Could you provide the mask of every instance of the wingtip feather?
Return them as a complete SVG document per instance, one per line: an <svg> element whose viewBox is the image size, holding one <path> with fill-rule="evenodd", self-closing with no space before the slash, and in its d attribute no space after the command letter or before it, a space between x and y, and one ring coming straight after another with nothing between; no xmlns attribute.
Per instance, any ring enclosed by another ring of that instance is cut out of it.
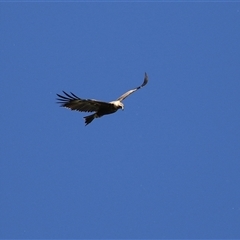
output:
<svg viewBox="0 0 240 240"><path fill-rule="evenodd" d="M145 86L148 82L148 76L146 72L145 73L144 81L141 87Z"/></svg>

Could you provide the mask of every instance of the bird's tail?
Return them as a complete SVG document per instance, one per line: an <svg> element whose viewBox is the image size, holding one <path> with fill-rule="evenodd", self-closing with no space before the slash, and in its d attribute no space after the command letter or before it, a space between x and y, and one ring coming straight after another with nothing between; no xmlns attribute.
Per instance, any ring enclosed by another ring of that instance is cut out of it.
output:
<svg viewBox="0 0 240 240"><path fill-rule="evenodd" d="M84 117L85 121L86 126L87 125L93 121L95 117L95 112L94 114Z"/></svg>

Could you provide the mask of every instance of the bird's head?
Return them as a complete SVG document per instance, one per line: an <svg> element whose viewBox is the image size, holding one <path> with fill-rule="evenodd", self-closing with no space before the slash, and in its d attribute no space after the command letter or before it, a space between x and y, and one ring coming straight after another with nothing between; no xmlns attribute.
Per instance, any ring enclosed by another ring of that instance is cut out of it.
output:
<svg viewBox="0 0 240 240"><path fill-rule="evenodd" d="M124 104L121 102L119 102L118 109L120 109L124 110Z"/></svg>
<svg viewBox="0 0 240 240"><path fill-rule="evenodd" d="M115 104L113 105L117 108L115 109L120 109L124 110L124 104L122 102L118 101L113 101L110 103Z"/></svg>

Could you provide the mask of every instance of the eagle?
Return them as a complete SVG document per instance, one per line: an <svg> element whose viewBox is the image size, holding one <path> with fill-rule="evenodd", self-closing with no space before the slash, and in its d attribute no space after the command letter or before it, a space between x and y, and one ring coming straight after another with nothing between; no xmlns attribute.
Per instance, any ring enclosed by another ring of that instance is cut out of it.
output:
<svg viewBox="0 0 240 240"><path fill-rule="evenodd" d="M57 99L57 103L61 104L61 107L65 107L70 109L73 110L83 112L94 112L93 114L84 117L85 121L85 126L86 126L92 122L95 118L99 118L105 115L114 113L118 110L120 109L124 110L124 104L121 102L131 94L143 87L148 83L148 76L145 72L143 84L133 89L128 91L119 97L117 100L109 102L100 101L93 99L84 99L80 98L71 92L70 93L70 94L63 91L64 95L57 94L58 98Z"/></svg>

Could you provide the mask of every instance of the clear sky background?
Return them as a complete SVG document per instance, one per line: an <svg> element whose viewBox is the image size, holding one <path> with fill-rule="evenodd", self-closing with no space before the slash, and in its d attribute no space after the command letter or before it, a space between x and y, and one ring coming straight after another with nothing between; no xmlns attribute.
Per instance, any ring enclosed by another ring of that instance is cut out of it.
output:
<svg viewBox="0 0 240 240"><path fill-rule="evenodd" d="M59 3L7 3L0 3L0 66L1 135L0 143L0 238L240 238L240 35L240 3L233 2L217 3L108 3L83 3L77 2ZM149 83L124 101L125 110L97 119L85 128L83 116L89 115L58 107L56 103L56 92L71 91L80 97L112 101L128 90L142 84L145 70L149 76Z"/></svg>

